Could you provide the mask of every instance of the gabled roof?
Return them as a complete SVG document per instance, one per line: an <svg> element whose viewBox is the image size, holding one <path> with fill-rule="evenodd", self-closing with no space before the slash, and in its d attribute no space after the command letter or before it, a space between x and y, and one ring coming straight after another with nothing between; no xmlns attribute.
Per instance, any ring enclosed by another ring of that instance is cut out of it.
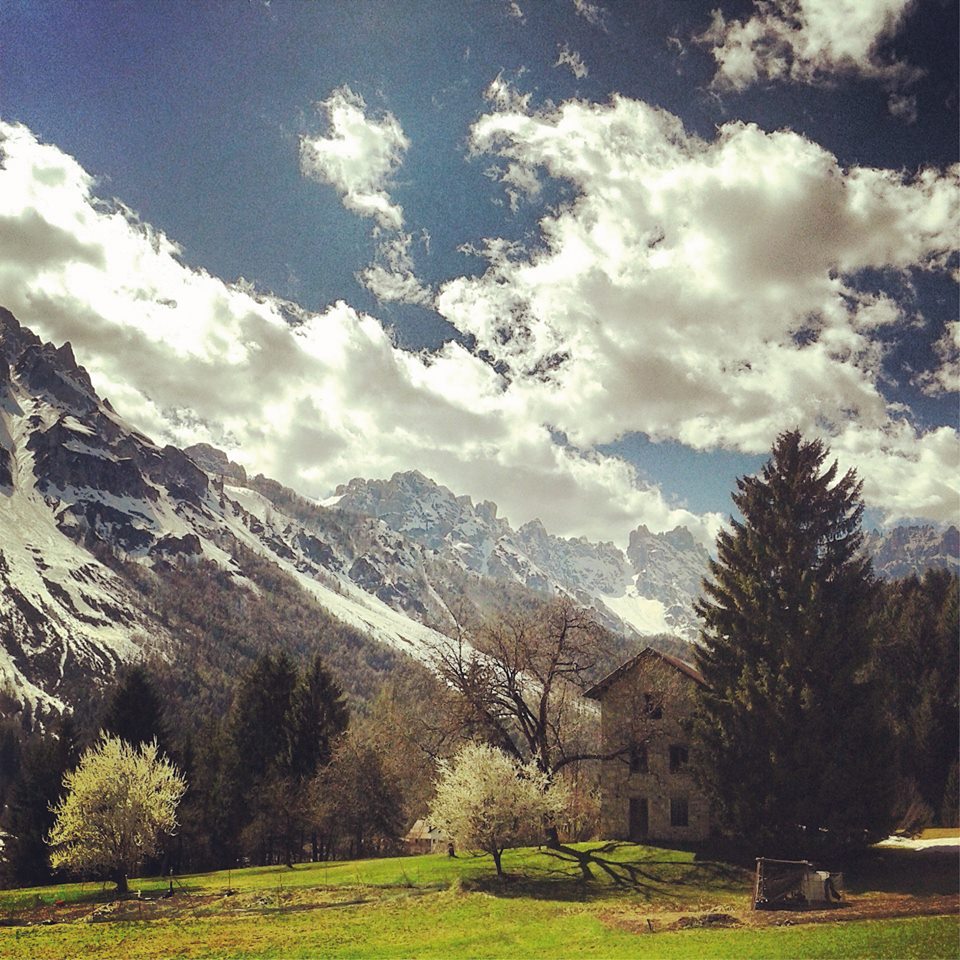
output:
<svg viewBox="0 0 960 960"><path fill-rule="evenodd" d="M599 700L610 687L633 669L642 660L654 657L671 666L697 683L703 686L707 685L705 680L698 670L688 662L667 654L648 646L643 649L636 655L613 671L584 693L585 697Z"/></svg>
<svg viewBox="0 0 960 960"><path fill-rule="evenodd" d="M423 840L446 840L447 838L444 833L424 819L418 819L411 828L404 838L408 842Z"/></svg>

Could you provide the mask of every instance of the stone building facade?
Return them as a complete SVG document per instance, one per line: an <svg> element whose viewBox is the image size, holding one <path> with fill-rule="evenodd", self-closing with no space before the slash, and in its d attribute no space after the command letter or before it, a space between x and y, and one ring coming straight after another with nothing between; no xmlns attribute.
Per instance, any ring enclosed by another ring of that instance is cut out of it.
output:
<svg viewBox="0 0 960 960"><path fill-rule="evenodd" d="M587 691L585 695L601 702L602 753L617 755L601 763L600 835L609 839L682 841L691 842L705 840L711 831L708 803L692 775L691 762L694 756L689 736L696 685L705 682L694 666L648 647Z"/></svg>

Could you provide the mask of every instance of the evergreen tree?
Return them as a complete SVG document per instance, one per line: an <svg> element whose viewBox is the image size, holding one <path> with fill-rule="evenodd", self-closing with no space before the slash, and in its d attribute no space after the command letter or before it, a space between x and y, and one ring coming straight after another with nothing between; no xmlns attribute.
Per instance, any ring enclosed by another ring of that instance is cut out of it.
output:
<svg viewBox="0 0 960 960"><path fill-rule="evenodd" d="M960 760L960 734L957 721L960 700L960 618L958 614L960 578L945 569L930 569L920 578L912 576L883 585L881 607L876 628L877 642L874 654L873 674L884 689L884 698L895 734L902 794L899 813L906 814L910 797L919 798L927 822L939 813L944 822L957 818L953 796L946 796L950 771Z"/></svg>
<svg viewBox="0 0 960 960"><path fill-rule="evenodd" d="M22 742L24 734L19 724L12 717L0 718L0 812L5 808L7 793L19 773L22 753Z"/></svg>
<svg viewBox="0 0 960 960"><path fill-rule="evenodd" d="M11 884L24 886L47 882L52 879L46 838L54 822L52 808L64 795L63 778L76 762L78 751L72 717L68 714L56 720L50 733L35 733L24 743L18 771L7 793L7 805L0 820L0 828L5 835L2 848L2 866L6 878Z"/></svg>
<svg viewBox="0 0 960 960"><path fill-rule="evenodd" d="M320 767L330 763L333 741L346 730L349 718L349 711L341 688L326 667L322 658L318 653L300 678L291 698L287 723L287 748L286 765L288 774L300 780L311 779Z"/></svg>
<svg viewBox="0 0 960 960"><path fill-rule="evenodd" d="M297 667L285 652L262 655L241 679L234 700L229 721L229 727L237 773L247 788L254 787L259 781L285 771L286 758L288 754L287 723L292 697L298 678Z"/></svg>
<svg viewBox="0 0 960 960"><path fill-rule="evenodd" d="M836 463L825 468L828 452L820 441L805 442L797 431L781 434L759 476L740 478L733 499L743 518L721 533L697 612L701 616L703 645L698 651L698 665L706 680L697 726L701 743L701 769L721 826L734 834L764 844L764 851L809 850L816 837L836 843L862 841L888 829L891 794L889 735L883 723L877 688L863 676L872 649L871 611L876 589L868 560L862 556L860 483L852 470L838 479Z"/></svg>
<svg viewBox="0 0 960 960"><path fill-rule="evenodd" d="M135 747L156 741L162 751L167 752L168 736L163 717L163 705L155 686L146 669L141 665L133 665L122 672L107 698L102 721L102 729Z"/></svg>
<svg viewBox="0 0 960 960"><path fill-rule="evenodd" d="M264 804L272 793L270 783L284 774L288 745L286 723L297 678L296 666L286 653L262 654L240 679L225 725L222 762L216 784L219 811L217 816L225 852L230 860L239 851L244 830L256 816L261 818ZM261 844L259 849L250 851L261 862L267 862L271 851Z"/></svg>

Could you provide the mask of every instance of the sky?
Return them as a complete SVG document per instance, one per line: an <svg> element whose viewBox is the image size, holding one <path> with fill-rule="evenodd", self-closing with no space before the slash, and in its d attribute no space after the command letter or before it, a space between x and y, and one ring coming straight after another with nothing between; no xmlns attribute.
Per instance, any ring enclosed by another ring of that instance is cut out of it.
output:
<svg viewBox="0 0 960 960"><path fill-rule="evenodd" d="M859 471L871 522L948 522L958 516L958 86L957 5L949 0L469 0L22 2L0 4L0 302L45 339L70 342L98 388L126 418L160 442L211 442L245 465L322 500L348 479L417 469L460 494L495 501L515 525L539 517L554 534L624 542L640 522L658 532L682 523L708 544L729 512L736 477L759 469L779 432L796 428L825 441L841 466Z"/></svg>

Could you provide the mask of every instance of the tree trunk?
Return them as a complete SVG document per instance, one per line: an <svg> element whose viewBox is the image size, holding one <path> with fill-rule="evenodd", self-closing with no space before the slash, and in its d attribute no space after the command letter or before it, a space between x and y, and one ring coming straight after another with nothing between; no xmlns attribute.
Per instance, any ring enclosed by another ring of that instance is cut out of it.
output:
<svg viewBox="0 0 960 960"><path fill-rule="evenodd" d="M127 894L129 890L127 876L125 871L121 869L117 871L115 875L116 891L118 894L123 895Z"/></svg>
<svg viewBox="0 0 960 960"><path fill-rule="evenodd" d="M491 850L498 877L502 879L504 875L501 864L501 859L502 851L498 849Z"/></svg>

